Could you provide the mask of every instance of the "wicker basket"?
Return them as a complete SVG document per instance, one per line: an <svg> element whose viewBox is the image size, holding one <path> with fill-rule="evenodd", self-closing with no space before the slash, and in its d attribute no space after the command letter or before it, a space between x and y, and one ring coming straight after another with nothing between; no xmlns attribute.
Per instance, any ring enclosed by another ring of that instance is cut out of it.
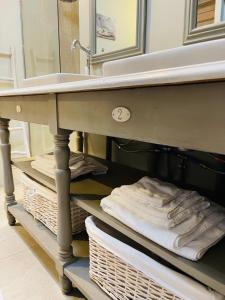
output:
<svg viewBox="0 0 225 300"><path fill-rule="evenodd" d="M35 219L39 220L42 223L48 228L55 234L57 234L57 214L58 210L57 205L57 198L56 193L52 191L26 176L25 174L21 174L21 182L23 186L23 203L24 209L33 215ZM89 214L81 208L77 206L74 202L71 202L71 209L72 229L72 233L75 234L79 233L85 230L85 219Z"/></svg>
<svg viewBox="0 0 225 300"><path fill-rule="evenodd" d="M91 279L97 283L112 299L119 300L180 300L182 299L174 295L166 289L159 285L154 281L147 277L140 271L134 268L118 257L111 252L107 250L94 240L90 236L89 240L90 246L90 275Z"/></svg>
<svg viewBox="0 0 225 300"><path fill-rule="evenodd" d="M130 245L126 244L123 236L106 224L92 216L87 218L85 222L87 231L89 238L90 267L89 271L90 277L94 282L114 300L182 300L186 299L181 291L176 289L173 285L178 283L184 288L189 290L192 286L193 281L186 283L186 279L180 277L179 273L175 272L154 259L149 257L135 249ZM175 289L178 292L175 294ZM184 280L186 284L184 286Z"/></svg>

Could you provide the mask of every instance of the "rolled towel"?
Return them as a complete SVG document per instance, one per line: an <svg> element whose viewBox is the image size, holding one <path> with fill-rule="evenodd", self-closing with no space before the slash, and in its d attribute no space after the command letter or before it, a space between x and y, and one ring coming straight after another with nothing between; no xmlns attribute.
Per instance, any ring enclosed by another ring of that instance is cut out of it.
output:
<svg viewBox="0 0 225 300"><path fill-rule="evenodd" d="M103 210L124 223L131 228L164 247L172 251L185 257L185 252L181 251L179 247L186 242L191 241L195 238L195 232L203 221L208 216L213 212L216 212L216 208L209 208L198 214L193 216L179 225L170 230L158 227L145 219L140 217L133 211L129 210L122 205L118 200L112 199L112 196L108 196L101 201L101 206ZM193 261L198 256L198 252L193 252ZM219 223L216 220L214 214L215 224L214 226ZM204 225L201 229L204 234ZM207 226L205 226L205 231L207 231ZM204 248L209 245L204 244ZM201 238L201 235L198 236Z"/></svg>

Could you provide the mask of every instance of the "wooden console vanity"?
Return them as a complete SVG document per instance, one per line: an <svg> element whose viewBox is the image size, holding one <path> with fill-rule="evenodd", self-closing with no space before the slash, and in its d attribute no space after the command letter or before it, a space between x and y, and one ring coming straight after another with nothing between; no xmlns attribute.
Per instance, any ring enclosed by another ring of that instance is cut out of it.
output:
<svg viewBox="0 0 225 300"><path fill-rule="evenodd" d="M71 228L70 201L75 201L79 206L146 249L156 254L185 273L206 285L225 295L225 243L224 239L214 247L198 262L191 262L172 253L135 232L101 210L99 205L101 196L114 187L126 183L134 182L142 176L143 172L109 162L103 162L109 164L109 173L98 177L70 182L70 173L68 165L70 151L68 145L71 131L79 131L142 141L216 153L225 154L225 75L221 64L213 64L204 74L205 66L199 67L178 68L171 71L139 74L108 77L77 82L5 91L0 93L0 132L3 161L6 197L5 201L9 224L14 225L17 219L55 262L61 280L62 290L66 293L71 289L71 283L79 289L87 299L98 300L109 299L109 297L90 281L88 273L88 257L85 257L87 242L82 241L82 237L72 237ZM11 164L8 123L10 119L49 125L54 138L55 146L55 156L57 165L56 182L32 169L29 162L18 162L14 164L37 181L57 192L59 209L58 220L59 225L57 239L50 231L32 218L14 198L14 188ZM130 111L130 119L125 122L116 122L112 117L112 111L117 107L124 107Z"/></svg>

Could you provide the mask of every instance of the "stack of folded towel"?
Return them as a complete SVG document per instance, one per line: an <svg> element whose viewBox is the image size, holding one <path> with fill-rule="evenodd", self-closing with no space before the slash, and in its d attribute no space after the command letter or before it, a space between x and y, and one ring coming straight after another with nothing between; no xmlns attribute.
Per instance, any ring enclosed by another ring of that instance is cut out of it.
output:
<svg viewBox="0 0 225 300"><path fill-rule="evenodd" d="M113 190L111 195L102 199L101 204L102 209L136 231L164 247L182 256L195 261L200 259L208 249L224 237L225 233L225 208L224 208L193 191L183 190L171 184L147 177L144 177L136 183L131 185L125 185Z"/></svg>
<svg viewBox="0 0 225 300"><path fill-rule="evenodd" d="M79 176L91 173L94 175L106 174L108 169L108 167L102 164L93 158L91 157L86 157L85 155L81 154L71 153L70 159L69 161L69 165L71 172L71 179L75 179ZM44 174L52 178L55 178L55 171L56 167L54 155L52 154L45 154L43 155L37 156L34 161L31 162L31 166L35 169Z"/></svg>

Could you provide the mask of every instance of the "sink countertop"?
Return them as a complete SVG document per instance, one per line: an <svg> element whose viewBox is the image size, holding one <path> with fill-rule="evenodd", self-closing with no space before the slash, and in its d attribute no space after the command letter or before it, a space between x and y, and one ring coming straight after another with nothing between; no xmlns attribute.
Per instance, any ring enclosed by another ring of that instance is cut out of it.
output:
<svg viewBox="0 0 225 300"><path fill-rule="evenodd" d="M216 81L221 81L225 80L225 60L223 61L219 61L185 66L181 67L162 69L152 71L128 74L124 75L99 77L100 78L69 82L22 88L6 90L0 92L0 97L45 94L66 93L83 91L104 90L119 89L141 87L152 86L181 84L188 83Z"/></svg>
<svg viewBox="0 0 225 300"><path fill-rule="evenodd" d="M67 73L54 73L52 74L42 75L40 76L28 78L23 80L22 87L23 88L29 87L40 86L65 83L68 82L74 82L86 80L99 78L99 76L85 74Z"/></svg>

